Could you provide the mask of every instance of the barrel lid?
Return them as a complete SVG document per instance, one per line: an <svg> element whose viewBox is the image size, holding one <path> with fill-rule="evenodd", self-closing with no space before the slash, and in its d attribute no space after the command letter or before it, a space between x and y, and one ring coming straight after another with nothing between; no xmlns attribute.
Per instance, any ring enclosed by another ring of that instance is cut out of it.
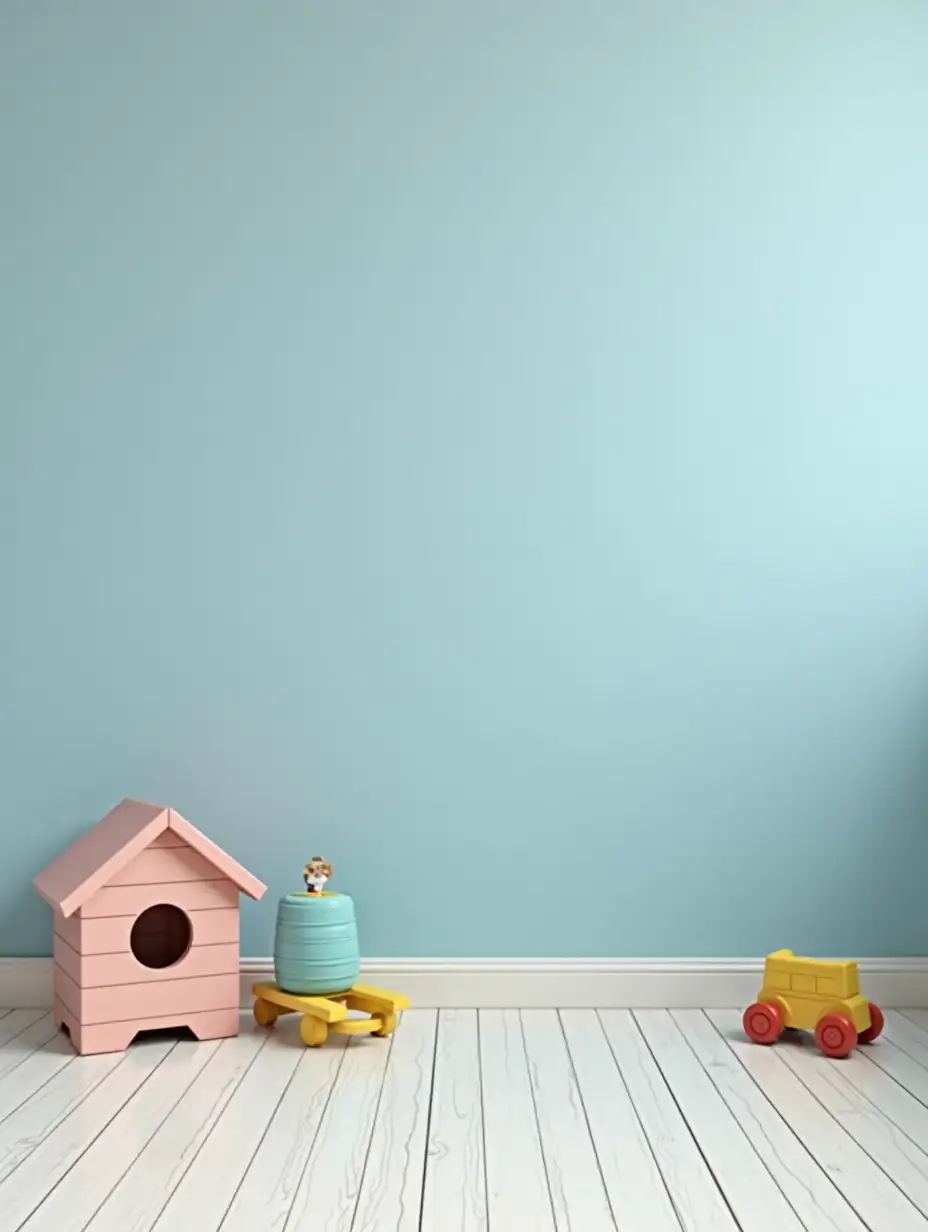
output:
<svg viewBox="0 0 928 1232"><path fill-rule="evenodd" d="M309 893L305 891L296 891L285 894L280 901L285 901L308 905L315 902L320 904L325 901L334 905L336 901L351 904L353 901L349 895L341 892Z"/></svg>

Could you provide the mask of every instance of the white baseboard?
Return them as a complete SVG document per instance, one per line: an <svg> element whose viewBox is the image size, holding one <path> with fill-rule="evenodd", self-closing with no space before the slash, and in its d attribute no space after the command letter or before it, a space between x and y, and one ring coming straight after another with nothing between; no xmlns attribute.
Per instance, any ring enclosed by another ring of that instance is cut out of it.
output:
<svg viewBox="0 0 928 1232"><path fill-rule="evenodd" d="M416 1007L494 1007L717 1008L739 1007L751 1003L761 985L762 958L589 959L492 959L373 958L362 961L361 979L365 982L408 994ZM874 958L859 960L864 994L882 1007L928 1007L928 958ZM0 958L0 1008L52 1006L52 961L47 958ZM251 983L274 977L271 958L244 958L241 963L241 1005L251 1005Z"/></svg>

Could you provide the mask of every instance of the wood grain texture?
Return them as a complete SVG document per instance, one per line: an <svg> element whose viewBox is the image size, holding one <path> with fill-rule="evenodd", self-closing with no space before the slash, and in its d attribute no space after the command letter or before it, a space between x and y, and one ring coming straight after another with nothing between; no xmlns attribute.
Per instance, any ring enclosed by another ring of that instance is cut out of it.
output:
<svg viewBox="0 0 928 1232"><path fill-rule="evenodd" d="M165 1206L155 1226L161 1232L215 1232L219 1227L258 1148L282 1097L293 1078L302 1053L286 1033L271 1031L264 1045L233 1094L221 1118Z"/></svg>
<svg viewBox="0 0 928 1232"><path fill-rule="evenodd" d="M645 1010L634 1013L637 1024L692 1133L699 1143L701 1151L738 1222L754 1232L803 1232L803 1227L788 1201L711 1081L674 1020L666 1010Z"/></svg>
<svg viewBox="0 0 928 1232"><path fill-rule="evenodd" d="M680 1224L651 1148L603 1031L601 1023L594 1010L562 1010L560 1016L607 1192L619 1228L646 1229L650 1232L679 1232Z"/></svg>
<svg viewBox="0 0 928 1232"><path fill-rule="evenodd" d="M88 1058L79 1065L73 1063L63 1067L4 1119L0 1133L0 1182L6 1179L69 1115L122 1060L121 1056ZM10 1077L13 1078L27 1066L23 1066Z"/></svg>
<svg viewBox="0 0 928 1232"><path fill-rule="evenodd" d="M865 1226L820 1165L741 1064L703 1012L699 1010L671 1011L674 1020L747 1138L809 1232L866 1232Z"/></svg>
<svg viewBox="0 0 928 1232"><path fill-rule="evenodd" d="M54 1037L38 1050L32 1051L17 1065L9 1070L0 1081L0 1123L10 1116L26 1101L75 1059L74 1051L68 1039L56 1033Z"/></svg>
<svg viewBox="0 0 928 1232"><path fill-rule="evenodd" d="M41 1013L39 1017L32 1020L30 1024L14 1034L0 1050L0 1079L25 1061L37 1050L49 1043L56 1037L58 1029L51 1014Z"/></svg>
<svg viewBox="0 0 928 1232"><path fill-rule="evenodd" d="M903 1014L895 1011L886 1011L883 1037L897 1048L903 1051L928 1071L928 1032L919 1027Z"/></svg>
<svg viewBox="0 0 928 1232"><path fill-rule="evenodd" d="M864 1063L863 1067L855 1066L848 1069L847 1075L863 1094L876 1099L882 1109L920 1145L928 1144L923 1128L915 1128L916 1122L921 1126L925 1110L928 1106L928 1069L902 1049L894 1044L884 1032L883 1036L870 1047L858 1050L857 1060ZM890 1080L918 1103L921 1112L909 1114L904 1107L900 1115L893 1115L899 1101L894 1091L874 1081L866 1071L866 1062L882 1071L885 1081ZM881 1090L887 1093L884 1099Z"/></svg>
<svg viewBox="0 0 928 1232"><path fill-rule="evenodd" d="M218 1121L235 1090L265 1042L264 1036L250 1030L236 1038L223 1041L148 1143L142 1156L133 1163L93 1218L93 1232L148 1232Z"/></svg>
<svg viewBox="0 0 928 1232"><path fill-rule="evenodd" d="M525 1047L555 1219L558 1227L569 1227L572 1222L589 1232L614 1232L616 1225L587 1121L586 1113L557 1011L553 1010L521 1010Z"/></svg>
<svg viewBox="0 0 928 1232"><path fill-rule="evenodd" d="M483 1232L488 1226L485 1173L477 1015L475 1010L452 1010L439 1012L436 1054L421 1219L421 1232Z"/></svg>
<svg viewBox="0 0 928 1232"><path fill-rule="evenodd" d="M437 1011L412 1009L403 1012L388 1060L376 1119L351 1232L418 1232L429 1106L437 1025Z"/></svg>
<svg viewBox="0 0 928 1232"><path fill-rule="evenodd" d="M44 1009L13 1009L0 1020L0 1050L4 1049L23 1032L41 1020L50 1017Z"/></svg>
<svg viewBox="0 0 928 1232"><path fill-rule="evenodd" d="M890 1229L894 1232L928 1232L928 1224L908 1198L841 1125L841 1123L784 1061L782 1047L769 1048L759 1047L745 1038L739 1011L707 1011L708 1016L727 1045L781 1115L808 1148L865 1224L872 1229Z"/></svg>
<svg viewBox="0 0 928 1232"><path fill-rule="evenodd" d="M600 1017L608 1040L668 1188L681 1224L687 1232L736 1232L737 1225L681 1114L679 1109L630 1012L626 1010L600 1011Z"/></svg>
<svg viewBox="0 0 928 1232"><path fill-rule="evenodd" d="M46 1039L50 1020L0 1015L21 1028L4 1049L16 1058L0 1084L0 1227L7 1232L278 1232L320 1227L345 1232L407 1232L477 1226L509 1232L560 1232L604 1226L590 1207L590 1184L580 1184L592 1158L602 1176L598 1193L612 1199L615 1227L627 1232L707 1231L736 1224L712 1177L715 1170L747 1232L791 1226L780 1205L785 1201L807 1232L928 1232L928 1217L914 1205L925 1200L924 1104L904 1084L923 1090L922 1065L892 1039L919 1053L926 1034L907 1017L887 1014L887 1040L840 1063L820 1057L808 1040L761 1048L745 1040L738 1012L613 1013L492 1011L447 1013L443 1037L434 1011L411 1010L390 1041L330 1039L321 1050L302 1047L295 1016L259 1032L248 1015L241 1039L202 1044L162 1036L137 1042L123 1055L75 1058L65 1038Z"/></svg>
<svg viewBox="0 0 928 1232"><path fill-rule="evenodd" d="M810 1037L800 1036L795 1040L778 1046L778 1055L840 1124L902 1190L924 1215L928 1215L928 1155L916 1144L916 1140L928 1149L928 1111L863 1057L853 1055L845 1059L840 1067L821 1054ZM878 1088L877 1103L860 1089L862 1084L873 1093L874 1086ZM892 1099L887 1108L881 1101ZM905 1129L897 1123L901 1120L907 1125Z"/></svg>
<svg viewBox="0 0 928 1232"><path fill-rule="evenodd" d="M221 1225L223 1232L281 1232L286 1224L305 1166L315 1143L333 1087L346 1053L346 1037L331 1038L321 1049L303 1049L294 1022L277 1023L274 1032L281 1035L281 1046L291 1045L300 1055L295 1073L278 1106Z"/></svg>
<svg viewBox="0 0 928 1232"><path fill-rule="evenodd" d="M156 1082L146 1082L90 1145L23 1226L24 1232L84 1232L95 1214L121 1180L139 1159L192 1083L214 1056L220 1044L182 1041L174 1046L158 1068Z"/></svg>
<svg viewBox="0 0 928 1232"><path fill-rule="evenodd" d="M555 1232L554 1215L542 1148L519 1010L480 1010L478 1016L487 1174L487 1200L490 1226L505 1228L530 1227L537 1232Z"/></svg>
<svg viewBox="0 0 928 1232"><path fill-rule="evenodd" d="M84 1153L111 1120L151 1076L175 1045L173 1040L147 1041L135 1049L97 1084L76 1108L63 1118L0 1185L0 1208L4 1228L18 1228L41 1203Z"/></svg>
<svg viewBox="0 0 928 1232"><path fill-rule="evenodd" d="M906 1018L925 1032L928 1032L928 1010L922 1009L906 1009L899 1012Z"/></svg>
<svg viewBox="0 0 928 1232"><path fill-rule="evenodd" d="M334 1232L349 1232L353 1221L377 1107L393 1040L377 1040L370 1037L357 1037L350 1040L320 1127L295 1195L286 1227L289 1232L313 1232L320 1227Z"/></svg>

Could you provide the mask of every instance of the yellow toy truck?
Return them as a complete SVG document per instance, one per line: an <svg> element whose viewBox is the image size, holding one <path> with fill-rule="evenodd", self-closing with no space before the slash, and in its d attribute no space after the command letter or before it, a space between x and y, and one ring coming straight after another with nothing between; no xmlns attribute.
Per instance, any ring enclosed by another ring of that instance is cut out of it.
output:
<svg viewBox="0 0 928 1232"><path fill-rule="evenodd" d="M765 962L763 986L755 1003L748 1007L743 1016L744 1031L753 1042L768 1045L774 1043L787 1027L813 1031L821 1051L827 1056L841 1058L848 1056L856 1044L869 1044L881 1034L884 1020L880 1008L860 995L857 963L852 961L831 961L796 957L791 950L782 949L768 955Z"/></svg>

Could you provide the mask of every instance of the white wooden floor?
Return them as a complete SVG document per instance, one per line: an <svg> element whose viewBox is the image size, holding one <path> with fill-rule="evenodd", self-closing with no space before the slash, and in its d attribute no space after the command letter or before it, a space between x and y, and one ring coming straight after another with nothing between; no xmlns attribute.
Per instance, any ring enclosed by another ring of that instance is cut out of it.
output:
<svg viewBox="0 0 928 1232"><path fill-rule="evenodd" d="M42 1010L0 1011L0 1229L33 1232L270 1232L313 1228L333 1232L563 1232L698 1230L880 1232L928 1231L928 1011L889 1012L884 1038L841 1063L824 1059L804 1035L765 1049L743 1039L739 1011L410 1010L392 1040L333 1038L319 1051L302 1048L293 1017L266 1033L245 1017L239 1038L205 1044L165 1037L140 1040L124 1055L77 1058Z"/></svg>

